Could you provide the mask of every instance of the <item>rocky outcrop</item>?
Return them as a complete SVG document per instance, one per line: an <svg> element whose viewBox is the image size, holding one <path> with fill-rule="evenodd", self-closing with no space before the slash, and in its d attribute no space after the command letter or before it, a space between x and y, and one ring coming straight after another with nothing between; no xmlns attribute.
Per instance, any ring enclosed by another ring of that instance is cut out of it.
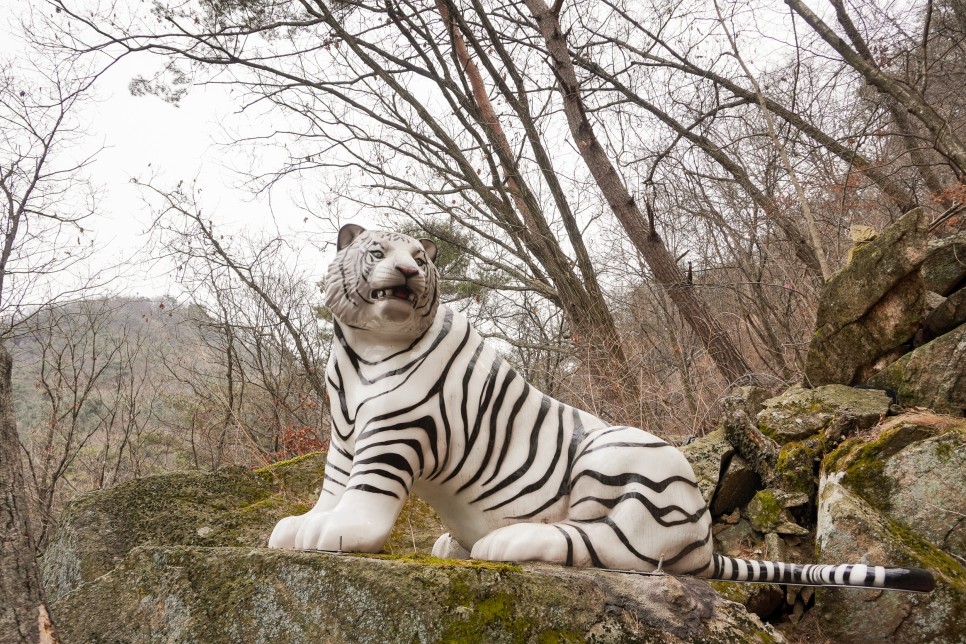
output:
<svg viewBox="0 0 966 644"><path fill-rule="evenodd" d="M387 546L388 555L379 558L261 549L278 517L307 509L318 494L324 456L311 455L251 472L234 467L209 474L183 473L141 479L111 489L78 496L69 506L43 562L55 620L65 642L218 642L407 641L434 642L467 641L508 642L526 641L671 642L782 641L779 635L737 604L721 599L705 581L536 565L528 566L436 559L424 554L444 528L430 508L418 500L407 503Z"/></svg>
<svg viewBox="0 0 966 644"><path fill-rule="evenodd" d="M966 287L957 291L946 298L929 313L924 321L923 328L923 340L928 341L945 334L966 322Z"/></svg>
<svg viewBox="0 0 966 644"><path fill-rule="evenodd" d="M923 265L922 270L925 285L928 290L941 295L946 296L957 290L966 286L966 231L961 233L930 241L928 248L928 255Z"/></svg>
<svg viewBox="0 0 966 644"><path fill-rule="evenodd" d="M726 438L724 430L719 429L682 447L681 450L691 464L697 478L699 487L714 517L721 516L748 502L754 495L759 480L757 475L743 458L736 454L736 450Z"/></svg>
<svg viewBox="0 0 966 644"><path fill-rule="evenodd" d="M315 453L252 471L237 467L224 468L212 473L184 472L143 478L111 488L76 496L65 509L56 532L42 560L44 584L51 599L56 599L115 568L133 548L140 546L265 546L275 524L283 517L308 511L318 497L323 476L324 454ZM429 552L435 540L445 529L429 506L415 498L406 506L386 548L391 552L411 552L414 544L422 552Z"/></svg>
<svg viewBox="0 0 966 644"><path fill-rule="evenodd" d="M779 396L766 401L757 416L757 423L760 431L780 444L802 440L824 431L835 423L848 419L853 429L864 429L872 426L889 413L891 399L884 391L871 389L859 389L848 386L835 384L808 389L795 386Z"/></svg>
<svg viewBox="0 0 966 644"><path fill-rule="evenodd" d="M755 433L755 443L774 441L761 461L765 476L739 492L752 498L732 512L716 515L713 531L716 551L733 556L813 563L859 563L927 568L937 576L937 590L926 595L849 589L811 589L792 586L713 584L717 591L777 625L791 639L854 642L966 642L962 617L966 612L966 505L966 420L915 410L903 412L885 391L834 385L809 389L795 387L763 403L754 423L748 419L740 395L726 398L722 423L732 419L744 435ZM714 503L725 467L724 454L736 459L720 429L684 449L699 476L711 476L702 489L713 490L708 502ZM963 366L948 365L949 372L963 372Z"/></svg>
<svg viewBox="0 0 966 644"><path fill-rule="evenodd" d="M959 327L907 354L872 378L870 384L895 390L902 405L927 407L937 412L960 416L966 415L966 337L966 323Z"/></svg>
<svg viewBox="0 0 966 644"><path fill-rule="evenodd" d="M642 576L542 565L523 566L426 558L389 561L360 557L245 548L145 547L133 550L114 570L57 601L54 610L65 641L218 643L355 642L515 642L540 641L651 642L783 642L780 636L736 604L720 598L706 582L662 576Z"/></svg>
<svg viewBox="0 0 966 644"><path fill-rule="evenodd" d="M907 213L854 253L852 261L826 283L817 314L816 327L807 355L804 380L809 386L862 383L880 367L904 353L903 345L910 341L921 325L925 303L925 289L919 269L926 256L926 223L922 210L916 209Z"/></svg>
<svg viewBox="0 0 966 644"><path fill-rule="evenodd" d="M849 440L825 459L820 487L816 541L819 557L824 561L850 561L930 568L937 578L937 590L925 595L830 589L817 591L815 609L822 632L837 641L942 642L966 642L962 618L966 611L966 568L963 564L966 480L966 422L922 413L900 417L878 426L873 433Z"/></svg>

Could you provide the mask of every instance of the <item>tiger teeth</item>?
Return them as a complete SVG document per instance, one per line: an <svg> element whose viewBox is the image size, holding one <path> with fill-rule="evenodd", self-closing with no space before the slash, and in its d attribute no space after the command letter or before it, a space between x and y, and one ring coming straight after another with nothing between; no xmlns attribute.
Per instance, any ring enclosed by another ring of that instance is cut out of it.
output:
<svg viewBox="0 0 966 644"><path fill-rule="evenodd" d="M372 300L384 300L393 297L393 288L386 288L384 289L377 289L372 291L371 296ZM415 306L417 299L417 295L411 292L405 299Z"/></svg>

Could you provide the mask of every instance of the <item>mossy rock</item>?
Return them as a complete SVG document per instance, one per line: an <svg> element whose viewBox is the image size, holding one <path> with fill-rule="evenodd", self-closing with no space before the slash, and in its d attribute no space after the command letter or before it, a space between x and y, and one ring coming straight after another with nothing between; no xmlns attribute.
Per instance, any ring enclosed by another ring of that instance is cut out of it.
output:
<svg viewBox="0 0 966 644"><path fill-rule="evenodd" d="M840 470L823 478L819 499L818 525L816 530L817 558L823 563L851 563L926 568L933 572L937 581L936 590L925 594L849 589L820 589L816 591L816 604L813 610L822 633L833 641L878 641L899 643L966 642L963 618L966 613L966 568L956 559L924 539L906 524L880 512L844 484L843 474Z"/></svg>
<svg viewBox="0 0 966 644"><path fill-rule="evenodd" d="M175 641L187 644L321 642L698 642L783 642L780 636L739 605L720 598L705 581L664 576L643 576L543 565L522 566L420 558L403 561L261 549L186 547L135 548L111 573L84 584L51 607L64 641L141 643Z"/></svg>
<svg viewBox="0 0 966 644"><path fill-rule="evenodd" d="M826 458L822 466L824 477L836 476L840 483L889 518L909 526L924 539L958 557L966 558L966 521L962 520L963 500L966 496L966 420L926 413L909 413L891 420L876 429L872 434L848 440Z"/></svg>
<svg viewBox="0 0 966 644"><path fill-rule="evenodd" d="M808 531L795 523L788 510L789 500L783 490L766 489L758 492L745 509L745 513L754 529L762 534L772 532L780 534L805 535Z"/></svg>
<svg viewBox="0 0 966 644"><path fill-rule="evenodd" d="M78 495L67 506L42 561L44 583L49 597L55 599L72 590L81 582L91 580L111 570L135 547L144 545L163 546L265 546L276 523L283 517L307 512L317 500L321 487L325 458L324 453L314 453L253 470L230 466L210 473L196 472L173 473L134 480L111 488ZM422 501L412 498L404 509L387 546L394 552L411 551L413 542L424 551L431 549L433 541L445 530L435 513Z"/></svg>
<svg viewBox="0 0 966 644"><path fill-rule="evenodd" d="M822 453L822 442L814 438L785 444L782 448L777 459L775 470L778 484L786 491L804 494L813 499L817 490L817 461Z"/></svg>
<svg viewBox="0 0 966 644"><path fill-rule="evenodd" d="M948 295L966 283L966 231L943 238L930 241L928 245L928 253L922 268L923 277L926 288L941 295Z"/></svg>
<svg viewBox="0 0 966 644"><path fill-rule="evenodd" d="M679 448L695 472L699 488L706 503L711 504L716 489L721 475L725 467L735 453L735 449L727 439L723 429L718 429Z"/></svg>
<svg viewBox="0 0 966 644"><path fill-rule="evenodd" d="M785 593L779 585L773 584L747 584L718 581L712 581L711 585L721 596L729 600L742 604L751 612L764 619L771 617L785 602Z"/></svg>
<svg viewBox="0 0 966 644"><path fill-rule="evenodd" d="M796 385L779 396L766 401L763 408L757 416L757 426L760 431L780 444L798 441L817 435L830 426L838 413L846 413L855 420L855 430L871 427L889 412L891 400L884 391L872 389L859 389L844 385L835 384L808 389Z"/></svg>
<svg viewBox="0 0 966 644"><path fill-rule="evenodd" d="M856 251L851 262L825 282L816 317L816 328L809 345L804 372L804 381L812 386L862 383L871 373L880 359L896 350L915 334L921 323L925 305L925 289L919 269L926 256L927 221L922 210L917 208L907 213L880 233L878 237Z"/></svg>
<svg viewBox="0 0 966 644"><path fill-rule="evenodd" d="M886 367L870 380L870 384L895 390L902 405L917 406L929 408L938 413L960 416L966 415L966 331L966 323L955 329L917 348Z"/></svg>

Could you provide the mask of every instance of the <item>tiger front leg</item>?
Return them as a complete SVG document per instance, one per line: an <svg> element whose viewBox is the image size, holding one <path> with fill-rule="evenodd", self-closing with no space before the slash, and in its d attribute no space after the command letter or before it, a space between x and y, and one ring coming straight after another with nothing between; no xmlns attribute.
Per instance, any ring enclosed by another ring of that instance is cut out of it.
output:
<svg viewBox="0 0 966 644"><path fill-rule="evenodd" d="M324 512L306 514L296 534L295 545L296 549L313 550L365 552L379 552L386 542L397 517L407 499L417 471L419 453L411 445L382 440L377 432L373 432L356 443L351 467L343 492L335 506Z"/></svg>
<svg viewBox="0 0 966 644"><path fill-rule="evenodd" d="M321 515L326 514L337 506L346 488L348 473L352 463L352 454L334 437L326 460L324 481L320 496L313 508L304 514L285 517L276 524L268 542L269 548L304 549L298 540L299 531L308 519L318 520Z"/></svg>

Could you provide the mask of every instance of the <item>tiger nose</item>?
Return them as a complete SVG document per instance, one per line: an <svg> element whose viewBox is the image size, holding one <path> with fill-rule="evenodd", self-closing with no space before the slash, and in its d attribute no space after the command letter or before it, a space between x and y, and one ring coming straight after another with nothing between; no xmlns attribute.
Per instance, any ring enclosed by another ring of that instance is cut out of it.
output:
<svg viewBox="0 0 966 644"><path fill-rule="evenodd" d="M396 270L403 274L407 279L413 277L419 273L418 269L409 266L397 265Z"/></svg>

